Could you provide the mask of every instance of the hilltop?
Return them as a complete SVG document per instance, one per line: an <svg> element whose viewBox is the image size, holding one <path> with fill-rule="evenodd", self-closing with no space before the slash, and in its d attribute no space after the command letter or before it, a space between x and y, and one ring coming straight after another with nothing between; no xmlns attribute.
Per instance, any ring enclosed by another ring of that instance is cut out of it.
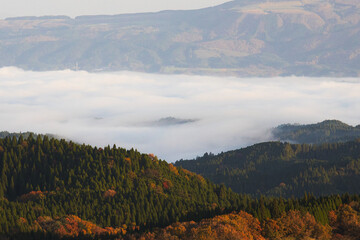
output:
<svg viewBox="0 0 360 240"><path fill-rule="evenodd" d="M303 125L299 124L284 124L277 127L272 130L274 138L281 141L285 141L293 143L297 143L302 144L302 143L315 144L329 143L342 142L350 141L355 139L360 138L360 124L354 127L340 121L336 120L327 120L314 124L307 124Z"/></svg>
<svg viewBox="0 0 360 240"><path fill-rule="evenodd" d="M200 176L184 169L179 169L164 161L160 160L153 154L142 154L134 149L127 150L116 146L100 148L75 143L39 135L35 138L30 134L28 138L7 137L0 140L0 208L3 213L0 217L0 234L23 234L49 228L53 229L61 223L66 225L71 222L84 226L89 225L89 229L94 229L100 234L120 234L141 229L165 226L178 221L197 220L240 208L240 201L242 197L224 186L219 186L212 183ZM57 231L71 236L72 229Z"/></svg>

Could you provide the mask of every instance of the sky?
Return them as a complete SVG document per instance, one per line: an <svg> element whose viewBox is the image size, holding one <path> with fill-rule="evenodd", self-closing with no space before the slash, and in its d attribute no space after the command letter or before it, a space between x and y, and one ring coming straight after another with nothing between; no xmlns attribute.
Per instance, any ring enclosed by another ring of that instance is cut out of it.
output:
<svg viewBox="0 0 360 240"><path fill-rule="evenodd" d="M228 1L226 0L170 0L133 0L129 1L113 0L30 0L0 0L1 5L0 12L0 18L3 19L7 17L28 16L60 15L66 15L72 17L83 15L115 14L126 13L151 12L165 10L176 10L195 9L214 6Z"/></svg>
<svg viewBox="0 0 360 240"><path fill-rule="evenodd" d="M320 122L327 119L336 119L355 126L360 123L360 78L312 78L298 77L250 78L220 77L173 75L163 75L127 72L97 73L70 70L42 72L25 71L14 67L0 68L0 131L21 132L32 131L36 133L51 133L78 142L100 147L114 144L128 149L135 148L144 153L152 153L169 162L181 159L190 159L208 152L216 153L235 149L271 139L271 128L284 123L299 123L306 124Z"/></svg>

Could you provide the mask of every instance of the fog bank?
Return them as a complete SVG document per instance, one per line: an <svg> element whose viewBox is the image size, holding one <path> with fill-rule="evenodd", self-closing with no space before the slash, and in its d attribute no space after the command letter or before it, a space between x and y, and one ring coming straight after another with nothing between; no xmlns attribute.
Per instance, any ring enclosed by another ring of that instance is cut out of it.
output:
<svg viewBox="0 0 360 240"><path fill-rule="evenodd" d="M271 139L269 129L283 123L313 123L328 119L337 119L352 125L360 124L360 79L353 78L339 79L325 78L281 77L261 79L257 78L234 78L174 75L158 75L127 72L101 73L76 72L72 71L32 72L8 67L0 69L0 130L15 132L32 131L38 133L54 133L78 142L99 146L114 145L129 148L135 148L142 152L153 153L170 162L183 158L192 158L207 152L215 153L245 146L258 142Z"/></svg>

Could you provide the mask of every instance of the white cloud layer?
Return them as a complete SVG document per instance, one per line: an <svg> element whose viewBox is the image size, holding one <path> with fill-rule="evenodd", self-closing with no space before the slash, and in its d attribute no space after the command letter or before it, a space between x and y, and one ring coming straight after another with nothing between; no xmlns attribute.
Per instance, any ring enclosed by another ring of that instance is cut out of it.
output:
<svg viewBox="0 0 360 240"><path fill-rule="evenodd" d="M9 67L0 69L0 130L15 132L32 131L38 133L53 133L76 141L101 147L114 144L118 146L129 148L133 147L142 152L154 153L166 161L173 161L183 158L192 158L207 152L219 152L246 146L257 142L271 139L268 129L283 123L313 123L328 119L337 119L353 125L360 124L360 79L352 78L342 79L293 77L279 78L234 78L175 75L158 75L127 72L107 73L95 73L67 71L37 72L24 71L16 68ZM156 124L164 119L169 120L169 124ZM172 116L177 119L165 119Z"/></svg>

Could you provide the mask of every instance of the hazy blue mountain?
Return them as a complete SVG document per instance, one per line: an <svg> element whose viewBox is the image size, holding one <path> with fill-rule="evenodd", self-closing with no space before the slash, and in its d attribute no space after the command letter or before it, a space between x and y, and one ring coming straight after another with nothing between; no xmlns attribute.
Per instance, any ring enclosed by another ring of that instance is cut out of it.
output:
<svg viewBox="0 0 360 240"><path fill-rule="evenodd" d="M354 127L337 120L327 120L322 122L314 124L303 125L297 124L287 124L281 125L273 129L273 134L276 139L282 141L286 141L294 143L307 143L316 144L338 142L343 142L360 138L360 125Z"/></svg>
<svg viewBox="0 0 360 240"><path fill-rule="evenodd" d="M238 0L214 7L197 10L177 11L164 11L156 13L126 14L107 16L81 16L74 19L64 16L10 18L0 21L0 66L17 66L25 69L38 70L76 69L92 71L126 70L147 72L253 76L299 75L314 76L360 76L360 2L356 0L297 0L290 1L270 0Z"/></svg>

